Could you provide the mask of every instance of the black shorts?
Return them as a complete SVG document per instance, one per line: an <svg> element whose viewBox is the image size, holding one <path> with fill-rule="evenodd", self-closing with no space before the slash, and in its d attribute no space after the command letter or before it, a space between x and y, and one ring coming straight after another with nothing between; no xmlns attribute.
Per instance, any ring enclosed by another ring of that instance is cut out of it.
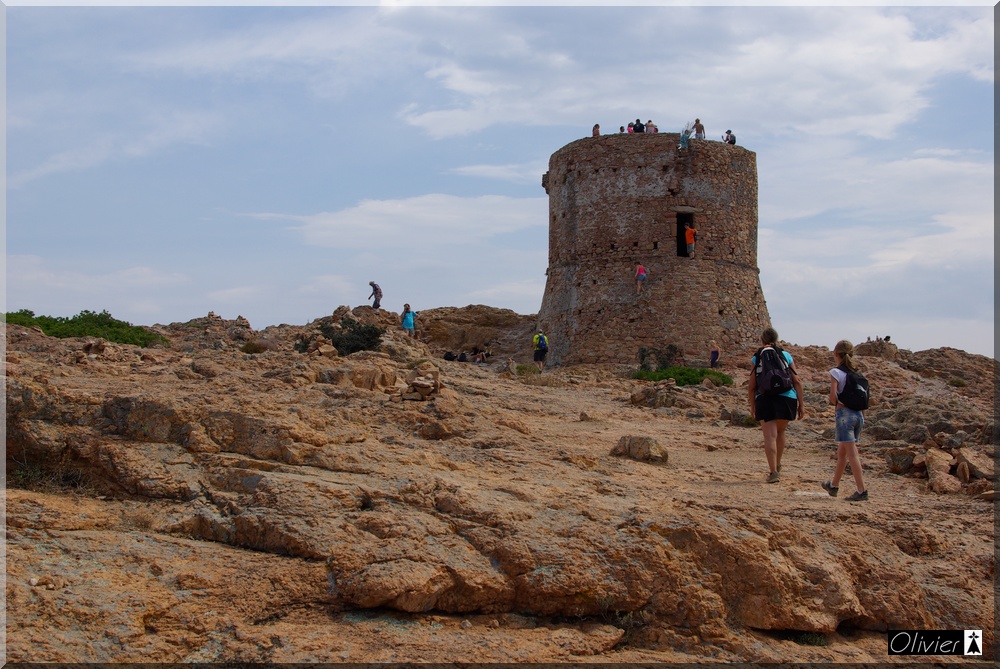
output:
<svg viewBox="0 0 1000 669"><path fill-rule="evenodd" d="M540 362L544 361L548 350L534 350L534 354L533 361Z"/></svg>
<svg viewBox="0 0 1000 669"><path fill-rule="evenodd" d="M779 395L760 395L755 398L755 404L756 420L764 422L769 422L775 420L795 420L797 413L797 399Z"/></svg>

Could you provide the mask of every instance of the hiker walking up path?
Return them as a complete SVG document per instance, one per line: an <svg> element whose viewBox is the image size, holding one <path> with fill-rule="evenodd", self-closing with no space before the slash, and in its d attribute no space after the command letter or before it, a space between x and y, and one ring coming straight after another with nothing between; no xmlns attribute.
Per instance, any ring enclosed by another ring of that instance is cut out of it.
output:
<svg viewBox="0 0 1000 669"><path fill-rule="evenodd" d="M374 281L370 281L369 284L372 288L372 292L367 299L374 297L374 301L372 307L377 311L380 307L380 303L383 296L382 289Z"/></svg>
<svg viewBox="0 0 1000 669"><path fill-rule="evenodd" d="M537 332L533 337L532 341L533 347L533 362L540 372L544 369L545 360L548 350L548 341L546 336L540 327Z"/></svg>
<svg viewBox="0 0 1000 669"><path fill-rule="evenodd" d="M785 433L788 423L796 418L803 419L805 415L804 396L802 385L794 369L792 356L778 346L778 334L774 328L768 327L763 332L761 338L762 346L751 359L752 367L748 387L748 396L751 416L762 423L763 445L769 468L767 483L777 483L780 479L781 460L785 446Z"/></svg>
<svg viewBox="0 0 1000 669"><path fill-rule="evenodd" d="M849 407L844 402L852 403L844 394L849 382L857 383L856 378L857 366L854 360L854 348L850 341L842 340L835 345L833 355L837 366L829 371L831 378L829 402L835 406L835 420L836 440L838 444L837 461L832 480L824 482L821 486L832 496L837 496L839 489L839 482L849 461L857 491L845 499L849 501L868 501L868 493L864 483L862 466L857 445L864 423L863 410ZM864 406L867 406L867 388L864 388Z"/></svg>

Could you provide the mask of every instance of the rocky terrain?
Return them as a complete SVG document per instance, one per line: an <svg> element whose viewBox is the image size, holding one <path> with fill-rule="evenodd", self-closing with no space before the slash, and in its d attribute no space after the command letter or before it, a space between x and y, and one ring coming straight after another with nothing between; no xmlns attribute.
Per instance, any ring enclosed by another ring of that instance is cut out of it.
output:
<svg viewBox="0 0 1000 669"><path fill-rule="evenodd" d="M834 469L833 410L826 403L831 352L825 347L787 345L805 382L807 417L790 425L780 483L769 485L759 430L747 418L748 351L724 352L733 387L636 381L629 366L584 365L527 373L533 318L483 306L422 311L416 341L399 331L397 314L342 307L330 318L256 331L243 319L204 318L154 328L171 340L168 347L143 349L92 339L53 339L32 328L6 327L7 660L14 662L665 662L710 661L883 663L914 658L886 655L886 629L983 629L986 660L994 654L994 360L952 349L908 352L878 341L859 347L873 394L861 447L870 502L849 504L850 476L843 478L841 498L831 498L820 487ZM388 328L379 349L343 356L318 333L346 316ZM495 356L484 365L443 361L443 352L467 350L489 340ZM683 351L690 365L698 363L699 351ZM961 657L940 656L934 661L968 663Z"/></svg>

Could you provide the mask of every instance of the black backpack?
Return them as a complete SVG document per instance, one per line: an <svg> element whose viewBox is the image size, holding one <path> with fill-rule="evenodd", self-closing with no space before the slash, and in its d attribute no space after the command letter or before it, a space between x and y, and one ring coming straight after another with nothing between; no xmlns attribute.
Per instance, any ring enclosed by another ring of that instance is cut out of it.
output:
<svg viewBox="0 0 1000 669"><path fill-rule="evenodd" d="M756 355L757 362L755 367L756 385L756 393L763 395L779 395L793 389L792 371L780 348L775 345L761 348Z"/></svg>
<svg viewBox="0 0 1000 669"><path fill-rule="evenodd" d="M837 368L844 371L847 375L843 391L838 394L838 401L851 410L861 411L869 408L869 382L864 376L857 372L851 370L844 365L841 365Z"/></svg>

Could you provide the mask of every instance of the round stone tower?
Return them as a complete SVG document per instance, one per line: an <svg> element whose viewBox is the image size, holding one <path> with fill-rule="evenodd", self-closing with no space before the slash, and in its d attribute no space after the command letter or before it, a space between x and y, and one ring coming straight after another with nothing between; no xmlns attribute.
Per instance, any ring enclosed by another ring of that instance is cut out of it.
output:
<svg viewBox="0 0 1000 669"><path fill-rule="evenodd" d="M757 181L755 152L718 141L692 140L686 149L678 149L678 133L645 134L617 134L579 139L554 152L541 182L549 197L549 266L538 323L550 337L550 363L638 363L640 349L668 350L672 344L690 363L707 362L709 342L715 340L725 355L759 341L761 331L770 324L757 266ZM686 222L697 231L696 252L689 258L683 234ZM642 293L637 295L634 277L637 261L649 271Z"/></svg>

